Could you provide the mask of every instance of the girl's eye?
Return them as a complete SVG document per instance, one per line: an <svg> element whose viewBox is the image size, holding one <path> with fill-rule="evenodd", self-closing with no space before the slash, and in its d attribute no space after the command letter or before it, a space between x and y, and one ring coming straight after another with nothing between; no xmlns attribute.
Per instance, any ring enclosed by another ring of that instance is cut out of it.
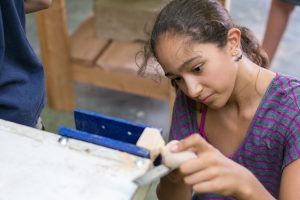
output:
<svg viewBox="0 0 300 200"><path fill-rule="evenodd" d="M198 65L191 70L194 72L201 72L203 67L203 64L199 65Z"/></svg>
<svg viewBox="0 0 300 200"><path fill-rule="evenodd" d="M171 81L177 82L181 80L181 77L174 77L176 78L172 78Z"/></svg>
<svg viewBox="0 0 300 200"><path fill-rule="evenodd" d="M178 87L176 86L178 86L177 83L178 85L181 79L182 81L182 78L180 77L174 77L176 78L171 78L171 82L172 86Z"/></svg>

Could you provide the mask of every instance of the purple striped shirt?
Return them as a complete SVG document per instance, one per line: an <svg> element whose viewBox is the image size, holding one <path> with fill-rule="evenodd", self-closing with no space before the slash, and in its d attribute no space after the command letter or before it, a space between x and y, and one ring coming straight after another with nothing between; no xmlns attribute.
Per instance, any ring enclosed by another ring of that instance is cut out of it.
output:
<svg viewBox="0 0 300 200"><path fill-rule="evenodd" d="M277 74L270 84L253 118L246 135L236 152L232 155L231 159L249 169L272 195L277 199L279 196L279 189L281 178L282 170L289 164L300 157L300 81L292 77L284 75ZM196 104L179 90L178 90L174 107L169 140L180 140L200 130L200 135L206 137L202 131L204 126L199 128L197 125L195 108ZM214 194L198 194L194 199L206 199L210 200L215 199L225 200L234 199L233 197L225 197Z"/></svg>

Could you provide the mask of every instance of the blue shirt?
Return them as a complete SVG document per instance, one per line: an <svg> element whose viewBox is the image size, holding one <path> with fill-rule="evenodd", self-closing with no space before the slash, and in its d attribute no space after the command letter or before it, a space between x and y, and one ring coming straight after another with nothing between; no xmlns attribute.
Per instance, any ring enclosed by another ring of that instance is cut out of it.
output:
<svg viewBox="0 0 300 200"><path fill-rule="evenodd" d="M25 23L24 0L1 0L0 3L0 119L11 121L25 125L34 127L41 112L44 102L44 73L43 68L38 58L31 47L26 37L25 28Z"/></svg>

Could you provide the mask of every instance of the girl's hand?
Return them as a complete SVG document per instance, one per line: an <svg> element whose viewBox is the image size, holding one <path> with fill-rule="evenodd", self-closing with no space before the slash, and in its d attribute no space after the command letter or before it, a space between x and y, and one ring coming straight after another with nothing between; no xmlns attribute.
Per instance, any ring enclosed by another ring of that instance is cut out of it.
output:
<svg viewBox="0 0 300 200"><path fill-rule="evenodd" d="M215 193L227 196L229 195L241 199L246 199L251 192L253 187L256 187L258 182L252 173L247 169L228 158L215 148L204 140L199 134L194 134L189 137L173 145L172 149L174 153L189 150L194 151L198 158L189 160L180 165L179 170L184 176L184 182L192 187L195 192L202 193Z"/></svg>
<svg viewBox="0 0 300 200"><path fill-rule="evenodd" d="M177 144L179 142L172 140L174 141L170 141L163 149L161 149L162 158L162 162L167 166L171 168L176 168L172 165L176 165L176 160L174 163L174 159L171 158L173 157L169 155L172 154L171 151L172 146ZM184 183L183 180L184 174L183 174L177 169L174 170L164 177L164 179L172 183ZM177 166L178 168L178 165Z"/></svg>

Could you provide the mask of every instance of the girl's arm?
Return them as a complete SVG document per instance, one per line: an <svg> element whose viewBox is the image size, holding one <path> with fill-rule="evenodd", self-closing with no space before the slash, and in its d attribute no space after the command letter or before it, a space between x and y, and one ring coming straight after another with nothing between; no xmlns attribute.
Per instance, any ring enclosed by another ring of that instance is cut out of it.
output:
<svg viewBox="0 0 300 200"><path fill-rule="evenodd" d="M45 9L49 8L52 2L52 0L24 0L24 3L25 13L30 13Z"/></svg>
<svg viewBox="0 0 300 200"><path fill-rule="evenodd" d="M300 198L300 159L297 159L284 168L281 181L280 192L280 200L299 200Z"/></svg>
<svg viewBox="0 0 300 200"><path fill-rule="evenodd" d="M300 198L300 159L297 159L284 168L281 181L280 188L280 193L279 200L299 200ZM260 199L264 200L265 199L270 199L266 196L266 191L260 190L258 189L263 187L259 187L253 191L249 197L249 199Z"/></svg>
<svg viewBox="0 0 300 200"><path fill-rule="evenodd" d="M175 170L165 177L161 179L156 191L158 199L161 200L191 200L192 198L192 191L191 187L185 184L183 180L183 177L179 170Z"/></svg>

